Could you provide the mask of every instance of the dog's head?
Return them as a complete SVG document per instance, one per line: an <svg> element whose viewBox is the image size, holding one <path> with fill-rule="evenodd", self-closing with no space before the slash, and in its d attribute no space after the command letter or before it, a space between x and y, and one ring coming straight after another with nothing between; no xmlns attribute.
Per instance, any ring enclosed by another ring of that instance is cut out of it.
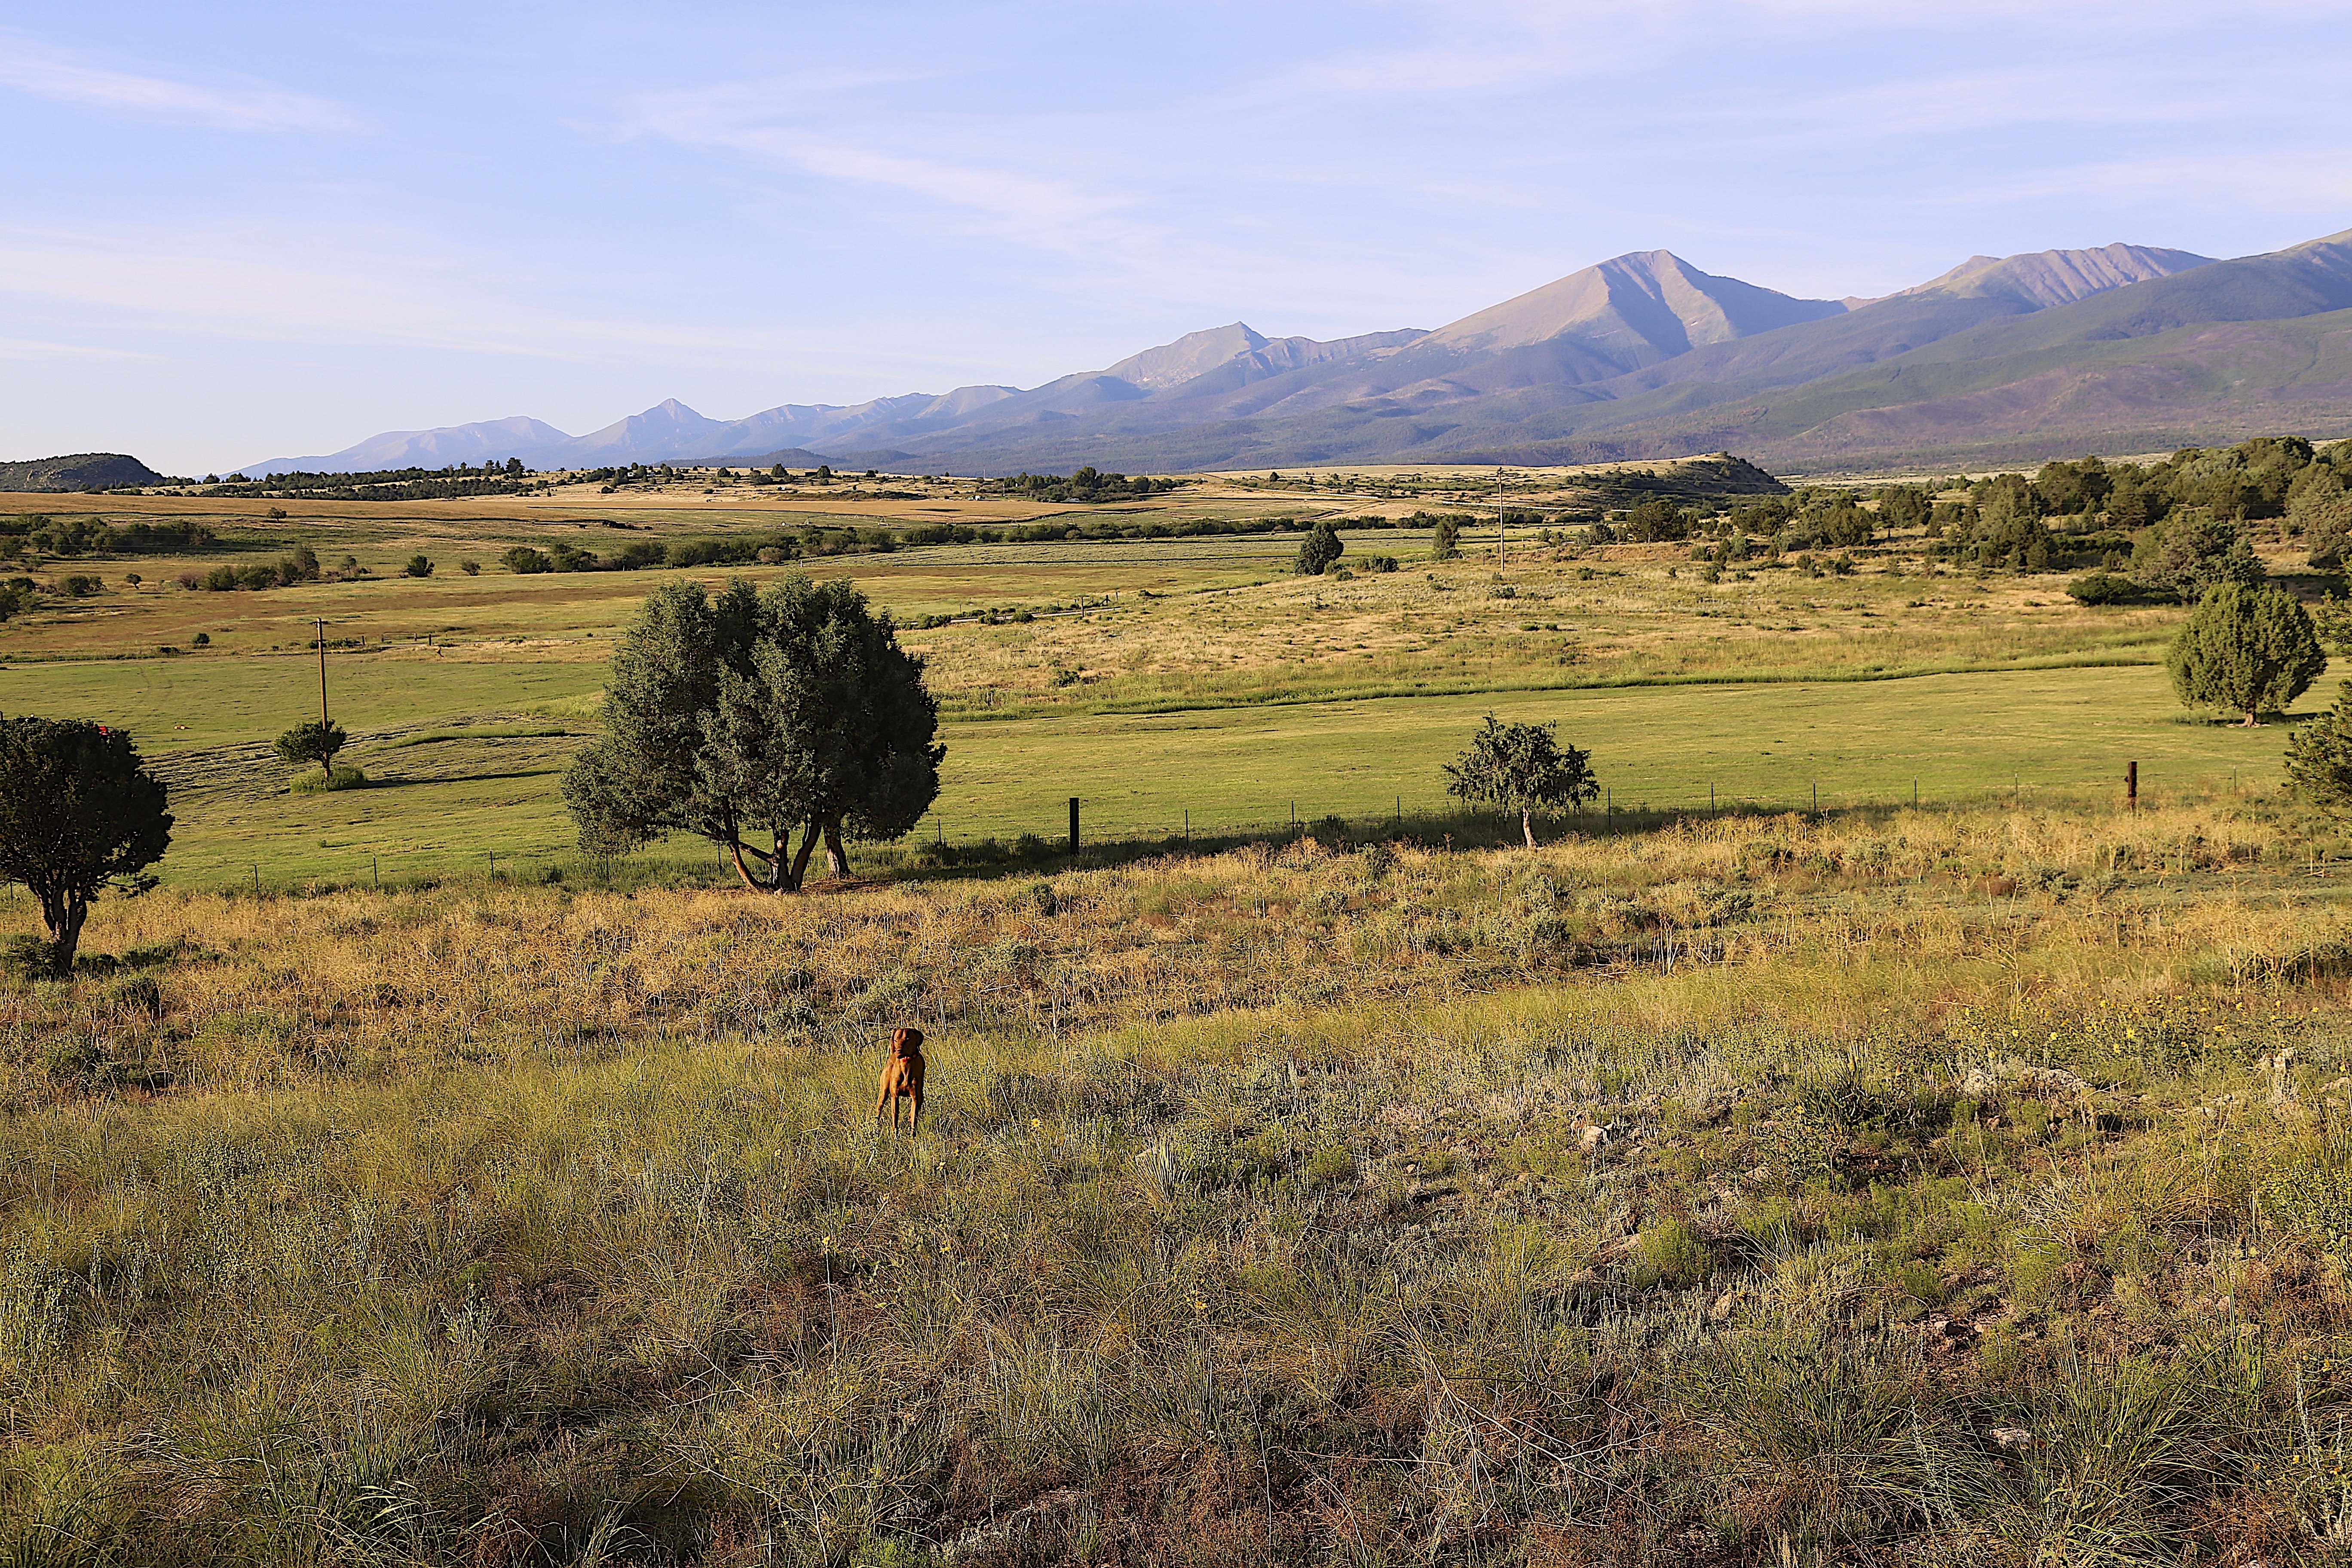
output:
<svg viewBox="0 0 2352 1568"><path fill-rule="evenodd" d="M919 1029L902 1027L894 1031L890 1043L890 1055L895 1058L908 1058L919 1056L925 1037Z"/></svg>

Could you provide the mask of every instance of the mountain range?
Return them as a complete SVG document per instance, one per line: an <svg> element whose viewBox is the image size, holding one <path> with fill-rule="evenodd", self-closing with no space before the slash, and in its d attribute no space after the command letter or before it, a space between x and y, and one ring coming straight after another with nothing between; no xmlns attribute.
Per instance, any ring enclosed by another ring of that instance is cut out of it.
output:
<svg viewBox="0 0 2352 1568"><path fill-rule="evenodd" d="M986 384L847 405L783 405L733 421L710 420L673 399L578 437L529 417L383 435L328 456L273 459L240 472L362 470L519 458L538 469L689 460L971 473L1098 468L1134 472L1364 463L1569 463L1737 450L1777 470L2026 460L2092 451L2143 451L2288 431L2317 437L2352 433L2352 230L2273 253L2226 260L2133 244L1969 259L1939 277L1881 299L1804 300L1704 271L1663 249L1620 256L1431 331L1401 329L1330 341L1267 337L1236 321L1029 389Z"/></svg>

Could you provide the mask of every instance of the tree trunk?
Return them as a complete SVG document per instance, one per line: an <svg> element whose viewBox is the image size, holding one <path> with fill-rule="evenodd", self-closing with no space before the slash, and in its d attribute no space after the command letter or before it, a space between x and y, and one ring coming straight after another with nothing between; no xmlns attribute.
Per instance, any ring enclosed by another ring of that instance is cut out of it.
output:
<svg viewBox="0 0 2352 1568"><path fill-rule="evenodd" d="M2255 711L2249 710L2241 727L2258 727L2258 716Z"/></svg>
<svg viewBox="0 0 2352 1568"><path fill-rule="evenodd" d="M776 857L742 843L739 837L730 842L733 861L747 888L759 892L774 891L772 884ZM767 881L761 880L745 863L744 857L747 851L753 856L769 861L770 869Z"/></svg>
<svg viewBox="0 0 2352 1568"><path fill-rule="evenodd" d="M835 879L845 879L850 875L850 869L841 837L840 821L836 816L825 820L823 830L828 876Z"/></svg>
<svg viewBox="0 0 2352 1568"><path fill-rule="evenodd" d="M51 972L59 977L70 976L77 953L79 942L88 913L88 900L68 891L41 897L43 918L51 938Z"/></svg>
<svg viewBox="0 0 2352 1568"><path fill-rule="evenodd" d="M793 857L782 890L798 891L803 887L806 867L822 832L822 823L813 819L806 826L799 847Z"/></svg>
<svg viewBox="0 0 2352 1568"><path fill-rule="evenodd" d="M1526 847L1531 849L1537 847L1537 842L1533 837L1531 824L1531 811L1522 810L1522 826Z"/></svg>
<svg viewBox="0 0 2352 1568"><path fill-rule="evenodd" d="M826 838L829 860L838 852L837 829L817 820L809 821L797 849L793 848L790 827L779 831L773 853L735 838L729 845L737 868L747 888L761 893L796 892L804 885L806 867L821 837ZM755 871L744 862L747 854L764 864L764 872Z"/></svg>

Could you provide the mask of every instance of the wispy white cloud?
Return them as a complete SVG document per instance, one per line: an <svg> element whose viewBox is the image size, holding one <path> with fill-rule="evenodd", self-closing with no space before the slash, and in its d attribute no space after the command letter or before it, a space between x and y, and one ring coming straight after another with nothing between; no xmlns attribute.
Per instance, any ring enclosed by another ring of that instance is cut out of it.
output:
<svg viewBox="0 0 2352 1568"><path fill-rule="evenodd" d="M1386 0L1365 7L1367 14L1390 17L1412 36L1395 42L1336 51L1302 61L1280 78L1284 89L1338 96L1506 92L1627 69L1686 72L1696 55L1811 38L1849 47L1860 37L1948 37L1953 22L1944 11L1886 5L1885 0ZM2193 0L2158 5L2123 0L2077 0L2054 10L2046 0L1977 0L1969 12L1971 28L2003 18L2034 23L2046 40L2057 32L2112 37L2119 26L2139 37L2223 18L2236 27L2250 12L2283 20L2341 16L2340 0L2233 0L2226 6ZM2094 82L2077 68L2064 74L2068 94L2081 96Z"/></svg>
<svg viewBox="0 0 2352 1568"><path fill-rule="evenodd" d="M1124 205L1117 199L1050 175L885 144L880 133L868 132L863 139L806 128L818 100L827 103L826 118L837 123L843 89L906 84L911 78L871 78L820 85L794 79L761 83L723 83L707 90L660 95L645 99L624 129L690 147L728 150L772 161L825 179L914 197L1023 226L1048 242L1073 224L1102 217Z"/></svg>
<svg viewBox="0 0 2352 1568"><path fill-rule="evenodd" d="M357 129L363 121L353 110L332 100L242 78L208 84L104 67L19 36L0 36L0 86L51 100L86 105L150 118L249 132L341 132Z"/></svg>
<svg viewBox="0 0 2352 1568"><path fill-rule="evenodd" d="M91 344L65 342L15 337L0 337L0 361L28 362L88 362L109 364L153 363L161 357L151 353Z"/></svg>
<svg viewBox="0 0 2352 1568"><path fill-rule="evenodd" d="M1947 193L1926 205L1961 206L1992 206L2062 198L2096 198L2108 203L2296 214L2308 213L2316 205L2352 215L2352 148L2338 146L2294 151L2268 148L2248 153L2183 153L2066 164L2018 178L1980 184Z"/></svg>
<svg viewBox="0 0 2352 1568"><path fill-rule="evenodd" d="M733 360L763 346L762 336L701 321L688 326L660 311L614 313L548 303L520 281L538 275L522 258L464 240L394 225L184 221L75 226L0 226L0 296L20 319L56 309L104 332L162 328L178 339L215 337L310 349L406 348L566 363L626 351ZM599 279L574 273L572 292L629 298L661 292L659 280L617 275Z"/></svg>

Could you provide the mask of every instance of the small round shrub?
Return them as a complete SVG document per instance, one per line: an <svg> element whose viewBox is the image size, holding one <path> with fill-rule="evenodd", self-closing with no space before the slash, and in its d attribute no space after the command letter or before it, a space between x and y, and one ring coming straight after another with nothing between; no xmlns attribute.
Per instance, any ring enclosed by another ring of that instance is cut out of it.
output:
<svg viewBox="0 0 2352 1568"><path fill-rule="evenodd" d="M2129 602L2137 592L2137 585L2128 578L2108 572L2094 572L2074 579L2067 585L2067 592L2077 603L2086 605L2105 605Z"/></svg>
<svg viewBox="0 0 2352 1568"><path fill-rule="evenodd" d="M328 774L304 773L289 782L289 793L305 794L331 792L368 787L369 780L363 771L356 767L338 765Z"/></svg>
<svg viewBox="0 0 2352 1568"><path fill-rule="evenodd" d="M37 936L20 934L0 943L0 973L14 980L26 983L55 977L54 951L50 942Z"/></svg>

